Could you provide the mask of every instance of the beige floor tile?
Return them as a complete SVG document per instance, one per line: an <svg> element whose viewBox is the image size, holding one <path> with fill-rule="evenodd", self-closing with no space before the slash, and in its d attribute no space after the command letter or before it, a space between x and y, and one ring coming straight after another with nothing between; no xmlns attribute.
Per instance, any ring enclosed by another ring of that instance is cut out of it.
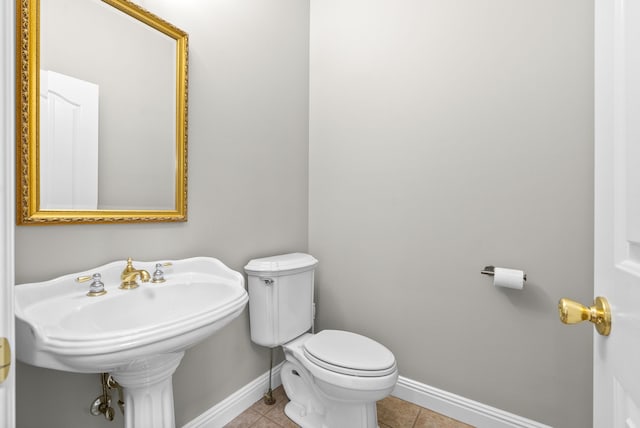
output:
<svg viewBox="0 0 640 428"><path fill-rule="evenodd" d="M250 407L250 410L254 411L262 415L263 415L270 411L275 405L269 405L265 404L263 399L262 398L259 400Z"/></svg>
<svg viewBox="0 0 640 428"><path fill-rule="evenodd" d="M281 426L267 418L268 417L262 417L256 422L249 427L254 428L281 428Z"/></svg>
<svg viewBox="0 0 640 428"><path fill-rule="evenodd" d="M225 425L225 428L244 428L248 427L263 416L252 410L247 410L244 412L229 423L229 424Z"/></svg>
<svg viewBox="0 0 640 428"><path fill-rule="evenodd" d="M427 409L422 408L418 416L414 426L416 428L474 428L471 426L431 411Z"/></svg>
<svg viewBox="0 0 640 428"><path fill-rule="evenodd" d="M262 415L267 413L272 410L273 406L274 406L280 401L284 400L288 402L288 398L286 395L282 386L280 386L271 392L273 396L276 400L276 404L270 405L265 404L262 398L252 405L250 409Z"/></svg>
<svg viewBox="0 0 640 428"><path fill-rule="evenodd" d="M410 403L391 396L377 402L378 422L380 428L473 428L473 427ZM284 407L289 400L281 386L273 390L273 395L276 400L276 404L270 406L265 404L262 399L257 402L250 408L231 422L224 428L297 428L298 426L289 419L284 412Z"/></svg>
<svg viewBox="0 0 640 428"><path fill-rule="evenodd" d="M276 400L277 401L282 400L289 401L288 397L287 397L284 389L283 386L279 386L273 390L273 396Z"/></svg>
<svg viewBox="0 0 640 428"><path fill-rule="evenodd" d="M274 408L267 412L265 416L285 428L296 428L299 426L296 424L287 417L284 411L284 408L288 401L289 400L280 399L274 406Z"/></svg>
<svg viewBox="0 0 640 428"><path fill-rule="evenodd" d="M412 428L420 410L420 407L408 402L399 399L395 397L390 396L377 403L378 420L379 424L385 424L393 428Z"/></svg>

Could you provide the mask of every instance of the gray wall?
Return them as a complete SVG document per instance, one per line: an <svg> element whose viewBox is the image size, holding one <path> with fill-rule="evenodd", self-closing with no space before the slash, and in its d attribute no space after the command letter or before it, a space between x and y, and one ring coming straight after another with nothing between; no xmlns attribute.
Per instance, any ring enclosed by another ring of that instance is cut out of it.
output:
<svg viewBox="0 0 640 428"><path fill-rule="evenodd" d="M556 303L563 296L588 302L592 300L593 3L580 0L555 1L469 0L311 0L310 155L309 249L320 261L317 277L319 328L344 328L370 336L391 347L398 361L401 375L556 427L577 428L591 426L591 327L565 327L557 320ZM479 271L488 264L524 269L530 278L524 291L497 289Z"/></svg>
<svg viewBox="0 0 640 428"><path fill-rule="evenodd" d="M187 257L201 255L216 257L239 272L250 258L291 251L306 251L307 245L308 167L308 67L309 3L283 0L191 0L187 2L154 1L147 5L149 9L190 34L189 150L189 222L179 224L84 225L16 228L16 282L21 283L43 280L130 256L142 260ZM186 354L174 377L174 388L177 426L183 425L268 370L268 351L250 343L248 314L246 310L236 321ZM124 423L118 413L113 424L89 415L88 406L100 392L97 375L78 375L36 368L21 364L17 368L17 419L19 428L60 427L119 427Z"/></svg>
<svg viewBox="0 0 640 428"><path fill-rule="evenodd" d="M190 33L189 223L179 224L96 226L21 227L16 230L16 273L18 282L42 280L129 256L147 260L212 254L239 271L250 257L307 249L321 261L317 276L319 328L346 328L379 339L395 352L403 376L560 428L591 426L591 328L561 326L554 307L563 295L587 302L592 299L592 50L592 4L579 0L555 1L467 0L451 1L331 0L311 1L310 143L307 147L309 2L276 0L184 1L153 0L145 6ZM266 351L250 344L246 313L232 325L187 353L174 378L177 423L181 426L266 370ZM118 426L87 415L88 404L98 393L97 377L18 366L18 422L20 427ZM523 292L497 289L478 271L488 263L527 270L529 280Z"/></svg>

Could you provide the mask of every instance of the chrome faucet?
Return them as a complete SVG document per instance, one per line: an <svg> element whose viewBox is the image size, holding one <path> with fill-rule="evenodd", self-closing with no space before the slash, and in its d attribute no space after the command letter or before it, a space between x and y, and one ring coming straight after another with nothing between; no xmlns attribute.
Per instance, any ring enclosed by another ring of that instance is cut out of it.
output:
<svg viewBox="0 0 640 428"><path fill-rule="evenodd" d="M172 266L172 262L167 262L163 263L156 263L155 267L155 271L153 273L153 277L151 281L153 283L161 283L166 281L164 277L164 271L161 269L164 267Z"/></svg>
<svg viewBox="0 0 640 428"><path fill-rule="evenodd" d="M121 274L121 281L120 289L136 289L139 285L136 281L137 277L143 282L148 282L150 279L150 274L145 270L138 270L133 267L132 260L131 258L127 258L127 265Z"/></svg>
<svg viewBox="0 0 640 428"><path fill-rule="evenodd" d="M89 291L86 295L91 297L100 296L106 294L107 292L104 287L104 283L102 282L100 273L95 273L91 276L81 276L76 278L76 282L82 283L91 280L93 280L90 286Z"/></svg>

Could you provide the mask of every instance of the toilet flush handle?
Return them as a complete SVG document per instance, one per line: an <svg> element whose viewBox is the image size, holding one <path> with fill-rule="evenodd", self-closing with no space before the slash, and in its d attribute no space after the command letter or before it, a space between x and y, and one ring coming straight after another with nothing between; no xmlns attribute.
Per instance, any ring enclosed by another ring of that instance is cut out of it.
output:
<svg viewBox="0 0 640 428"><path fill-rule="evenodd" d="M264 285L270 286L274 284L274 280L271 278L262 278L262 281L266 284Z"/></svg>

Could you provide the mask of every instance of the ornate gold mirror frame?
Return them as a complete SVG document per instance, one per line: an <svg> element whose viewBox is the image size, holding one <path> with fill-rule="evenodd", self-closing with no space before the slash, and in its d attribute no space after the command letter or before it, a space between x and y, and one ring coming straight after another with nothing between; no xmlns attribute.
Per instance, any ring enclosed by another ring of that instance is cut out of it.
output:
<svg viewBox="0 0 640 428"><path fill-rule="evenodd" d="M40 207L39 135L40 35L40 0L16 0L17 21L16 50L16 128L17 143L16 160L17 189L16 196L16 221L18 225L38 225L84 223L178 222L187 220L187 136L188 34L127 0L100 0L105 3L175 40L176 44L176 100L175 195L175 209L149 210L134 209L112 210L45 210Z"/></svg>

